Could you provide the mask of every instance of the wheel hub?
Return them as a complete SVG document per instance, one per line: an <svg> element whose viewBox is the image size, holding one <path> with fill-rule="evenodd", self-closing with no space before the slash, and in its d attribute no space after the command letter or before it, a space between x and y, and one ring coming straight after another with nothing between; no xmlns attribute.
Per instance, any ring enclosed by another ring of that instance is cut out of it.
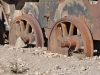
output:
<svg viewBox="0 0 100 75"><path fill-rule="evenodd" d="M70 38L66 38L63 40L61 40L61 46L62 48L66 47L70 48L74 48L74 51L76 51L80 48L81 44L78 37L76 36L74 36Z"/></svg>

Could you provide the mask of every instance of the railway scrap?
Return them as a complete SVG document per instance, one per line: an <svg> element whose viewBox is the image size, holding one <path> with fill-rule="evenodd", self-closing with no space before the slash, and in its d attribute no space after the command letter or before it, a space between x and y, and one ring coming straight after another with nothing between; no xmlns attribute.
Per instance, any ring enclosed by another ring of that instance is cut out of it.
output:
<svg viewBox="0 0 100 75"><path fill-rule="evenodd" d="M99 52L100 46L100 4L100 0L0 0L0 44L4 45L5 44L7 43L14 46L20 37L24 43L25 43L27 47L47 47L50 52L62 54L69 56L78 55L82 55L90 57L92 57L94 53L94 50L98 50Z"/></svg>

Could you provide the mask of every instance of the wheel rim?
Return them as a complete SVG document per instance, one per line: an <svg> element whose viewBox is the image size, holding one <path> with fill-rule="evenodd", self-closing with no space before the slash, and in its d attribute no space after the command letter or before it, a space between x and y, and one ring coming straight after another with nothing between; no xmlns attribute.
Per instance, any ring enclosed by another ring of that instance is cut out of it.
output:
<svg viewBox="0 0 100 75"><path fill-rule="evenodd" d="M43 35L42 32L41 28L39 24L36 20L36 19L32 17L32 16L27 14L27 15L20 16L15 19L12 24L10 29L9 38L9 43L13 45L15 45L16 41L18 37L21 37L23 41L27 44L32 44L36 46L37 47L43 47L44 45Z"/></svg>
<svg viewBox="0 0 100 75"><path fill-rule="evenodd" d="M86 23L84 23L78 18L74 16L67 16L69 17L65 17L57 21L54 25L54 26L51 31L49 36L48 45L48 49L52 52L57 53L64 54L69 56L75 54L73 53L78 54L88 56L88 57L93 56L93 43L91 35L89 30L85 24Z"/></svg>

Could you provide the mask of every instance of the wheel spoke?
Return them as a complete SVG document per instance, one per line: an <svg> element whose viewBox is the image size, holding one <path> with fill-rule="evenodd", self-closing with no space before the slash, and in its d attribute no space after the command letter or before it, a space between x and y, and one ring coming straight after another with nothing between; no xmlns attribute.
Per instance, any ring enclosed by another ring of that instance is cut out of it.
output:
<svg viewBox="0 0 100 75"><path fill-rule="evenodd" d="M74 32L74 25L72 24L70 25L69 36L72 36Z"/></svg>
<svg viewBox="0 0 100 75"><path fill-rule="evenodd" d="M20 20L20 22L21 32L24 33L25 29L25 27L24 22Z"/></svg>
<svg viewBox="0 0 100 75"><path fill-rule="evenodd" d="M28 22L26 25L25 33L28 34L29 34L30 28L30 24Z"/></svg>
<svg viewBox="0 0 100 75"><path fill-rule="evenodd" d="M61 23L62 31L63 35L62 33L63 37L68 36L68 32L65 24L63 23Z"/></svg>
<svg viewBox="0 0 100 75"><path fill-rule="evenodd" d="M21 29L20 24L18 20L15 24L15 29L14 27L15 31L15 33L19 38Z"/></svg>
<svg viewBox="0 0 100 75"><path fill-rule="evenodd" d="M81 35L81 34L77 28L77 35Z"/></svg>
<svg viewBox="0 0 100 75"><path fill-rule="evenodd" d="M30 33L29 36L31 39L29 40L29 44L36 44L34 43L35 41L35 35L32 33Z"/></svg>
<svg viewBox="0 0 100 75"><path fill-rule="evenodd" d="M57 34L57 36L59 40L62 36L62 31L61 26L58 25L57 28L57 32L56 30Z"/></svg>

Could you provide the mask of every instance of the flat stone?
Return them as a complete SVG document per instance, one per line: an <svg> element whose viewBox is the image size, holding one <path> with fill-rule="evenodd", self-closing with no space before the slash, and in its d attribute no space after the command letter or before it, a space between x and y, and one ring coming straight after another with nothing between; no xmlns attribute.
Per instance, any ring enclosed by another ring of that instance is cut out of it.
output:
<svg viewBox="0 0 100 75"><path fill-rule="evenodd" d="M84 67L81 67L81 71L83 71L88 70Z"/></svg>
<svg viewBox="0 0 100 75"><path fill-rule="evenodd" d="M22 39L20 38L22 37L19 37L16 42L15 47L17 48L21 48L26 46L26 45Z"/></svg>
<svg viewBox="0 0 100 75"><path fill-rule="evenodd" d="M47 47L42 47L42 50L46 51L47 49Z"/></svg>

